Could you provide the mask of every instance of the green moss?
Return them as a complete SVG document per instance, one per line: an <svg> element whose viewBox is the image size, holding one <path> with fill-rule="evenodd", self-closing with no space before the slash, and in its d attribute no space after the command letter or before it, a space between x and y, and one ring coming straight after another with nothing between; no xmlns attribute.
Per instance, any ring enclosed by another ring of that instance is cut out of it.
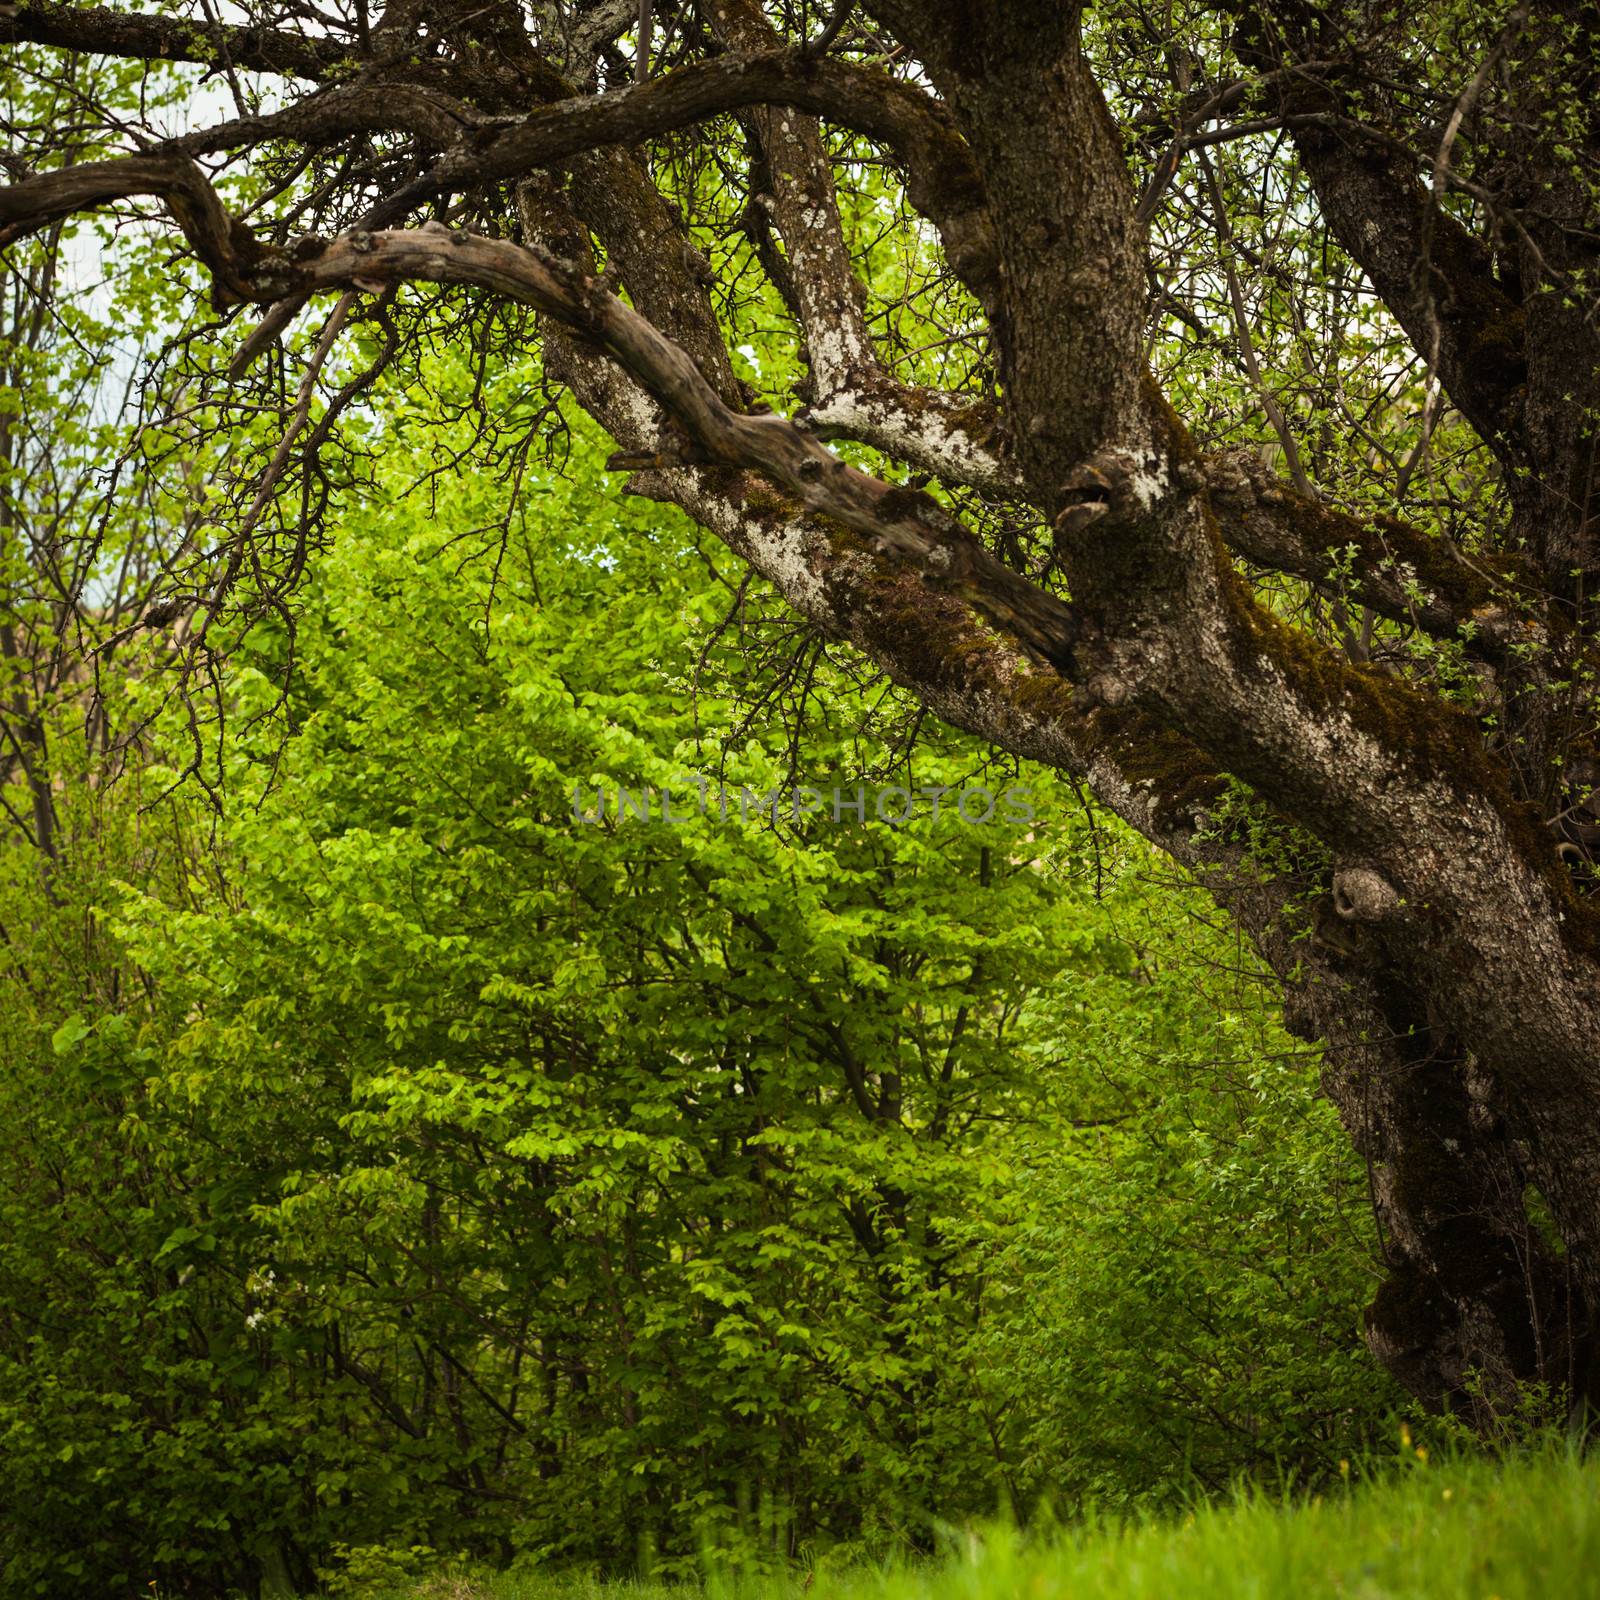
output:
<svg viewBox="0 0 1600 1600"><path fill-rule="evenodd" d="M1506 387L1513 390L1526 381L1526 359L1524 353L1524 317L1521 309L1508 303L1491 308L1481 322L1474 324L1467 343L1466 357L1474 364L1493 373Z"/></svg>
<svg viewBox="0 0 1600 1600"><path fill-rule="evenodd" d="M930 513L936 518L941 511L936 501L924 491L896 485L885 492L878 502L879 513L887 520L919 520Z"/></svg>
<svg viewBox="0 0 1600 1600"><path fill-rule="evenodd" d="M1247 673L1264 658L1274 662L1314 714L1339 714L1414 771L1446 783L1464 798L1479 798L1493 807L1523 863L1544 883L1561 917L1562 935L1574 950L1590 959L1600 959L1600 913L1577 896L1569 874L1558 865L1551 836L1537 808L1513 795L1505 777L1487 757L1476 721L1409 685L1366 667L1352 665L1259 606L1231 565L1215 524L1211 522L1213 556L1222 592L1230 601L1230 632L1238 664Z"/></svg>
<svg viewBox="0 0 1600 1600"><path fill-rule="evenodd" d="M1157 379L1147 365L1141 376L1142 397L1145 407L1157 424L1155 431L1170 456L1181 465L1199 464L1200 452L1187 427L1167 397Z"/></svg>
<svg viewBox="0 0 1600 1600"><path fill-rule="evenodd" d="M1217 803L1227 790L1228 780L1199 748L1187 738L1143 712L1129 708L1099 707L1086 718L1093 737L1130 784L1150 791L1153 816L1159 828L1165 829L1190 822L1196 813Z"/></svg>
<svg viewBox="0 0 1600 1600"><path fill-rule="evenodd" d="M767 526L775 521L786 522L801 514L802 508L797 500L758 484L745 489L742 495L743 508L746 514Z"/></svg>

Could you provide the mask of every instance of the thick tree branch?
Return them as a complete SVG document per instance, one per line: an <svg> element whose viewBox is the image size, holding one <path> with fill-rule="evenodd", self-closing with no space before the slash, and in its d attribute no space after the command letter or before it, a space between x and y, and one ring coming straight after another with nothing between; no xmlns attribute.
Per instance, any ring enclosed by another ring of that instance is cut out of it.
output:
<svg viewBox="0 0 1600 1600"><path fill-rule="evenodd" d="M911 203L940 228L953 268L972 284L987 284L993 271L993 245L977 169L951 119L935 99L879 71L831 59L814 61L795 49L751 54L732 54L689 65L649 83L595 97L577 97L546 106L466 147L452 150L438 162L427 180L438 189L465 189L484 182L517 177L601 145L634 143L754 105L787 105L823 117L885 145L906 167Z"/></svg>
<svg viewBox="0 0 1600 1600"><path fill-rule="evenodd" d="M876 70L786 49L724 56L686 66L658 80L598 96L568 96L519 117L478 112L441 88L381 78L336 87L261 117L243 118L173 140L172 148L198 155L281 139L319 145L364 132L411 132L445 148L426 175L390 201L385 214L398 220L409 206L436 195L465 191L571 161L600 147L635 144L731 111L778 104L813 113L882 143L906 166L909 199L939 229L952 267L983 299L994 296L994 243L976 167L957 130L937 100ZM564 84L541 83L559 93Z"/></svg>
<svg viewBox="0 0 1600 1600"><path fill-rule="evenodd" d="M863 295L850 259L838 209L832 170L816 119L803 112L756 107L750 117L763 157L771 193L752 195L753 203L769 207L785 246L816 393L823 396L848 386L854 375L874 370L879 365L861 310ZM730 49L747 53L772 50L779 35L753 0L707 0L706 9L718 38Z"/></svg>
<svg viewBox="0 0 1600 1600"><path fill-rule="evenodd" d="M881 371L825 394L796 417L821 439L846 438L867 444L948 484L967 485L1001 497L1026 498L1026 486L1009 453L999 412L990 404L940 390L903 385Z"/></svg>
<svg viewBox="0 0 1600 1600"><path fill-rule="evenodd" d="M492 123L488 115L439 89L400 82L362 80L325 87L274 112L235 119L178 136L163 147L198 156L242 149L281 140L317 148L357 135L384 132L411 133L444 150Z"/></svg>
<svg viewBox="0 0 1600 1600"><path fill-rule="evenodd" d="M987 9L982 22L951 46L941 82L982 173L997 249L999 296L991 316L1016 459L1034 501L1054 516L1064 508L1063 485L1085 460L1135 433L1142 404L1145 245L1134 219L1135 201L1118 133L1080 47L1076 7L1017 1Z"/></svg>
<svg viewBox="0 0 1600 1600"><path fill-rule="evenodd" d="M216 278L219 293L239 298L248 297L248 275L262 257L262 249L252 233L227 212L202 169L182 155L166 154L84 163L45 173L0 189L0 249L76 213L93 210L139 194L162 199L194 251Z"/></svg>
<svg viewBox="0 0 1600 1600"><path fill-rule="evenodd" d="M869 334L864 313L865 291L855 274L840 217L831 165L816 119L800 111L760 107L750 114L771 192L752 195L752 203L767 208L787 251L787 274L810 365L808 425L822 437L847 437L865 442L944 480L1002 493L1019 493L1021 478L1000 455L998 420L991 408L940 391L902 384L885 368ZM718 34L731 48L751 53L773 48L778 34L752 0L711 0L709 11Z"/></svg>
<svg viewBox="0 0 1600 1600"><path fill-rule="evenodd" d="M544 251L433 227L415 230L342 236L320 252L289 264L254 292L257 299L349 285L371 289L415 280L478 285L557 318L605 353L657 400L691 446L683 459L756 469L797 496L807 508L866 537L875 550L916 568L933 585L958 593L1048 661L1069 663L1076 634L1071 610L1003 565L930 497L890 486L844 463L811 435L780 416L735 414L683 351L619 298Z"/></svg>
<svg viewBox="0 0 1600 1600"><path fill-rule="evenodd" d="M210 24L176 17L26 0L11 14L0 18L0 44L33 43L88 54L155 62L181 62L215 67L224 53L235 68L319 80L352 68L353 42L241 25Z"/></svg>
<svg viewBox="0 0 1600 1600"><path fill-rule="evenodd" d="M1209 457L1205 463L1206 486L1229 548L1253 564L1298 577L1329 598L1369 607L1385 617L1438 637L1460 640L1474 653L1490 661L1502 661L1512 647L1545 643L1545 631L1531 616L1542 608L1533 573L1514 557L1488 554L1468 555L1449 542L1388 515L1357 516L1296 491L1262 464L1255 450L1246 448Z"/></svg>
<svg viewBox="0 0 1600 1600"><path fill-rule="evenodd" d="M1351 124L1332 132L1304 121L1296 123L1293 137L1322 209L1342 247L1360 264L1421 357L1435 367L1451 400L1502 458L1517 454L1517 410L1526 376L1522 311L1497 284L1488 251L1434 200L1415 178L1410 159L1385 141L1361 133Z"/></svg>
<svg viewBox="0 0 1600 1600"><path fill-rule="evenodd" d="M1260 65L1281 117L1285 119L1320 206L1342 248L1361 266L1423 360L1436 369L1453 403L1509 467L1524 464L1518 441L1518 410L1526 377L1522 309L1501 289L1487 248L1442 208L1417 177L1417 154L1392 133L1364 118L1340 83L1352 77L1347 66L1328 69L1319 36L1326 18L1298 0L1266 0L1242 26L1237 40L1243 57Z"/></svg>
<svg viewBox="0 0 1600 1600"><path fill-rule="evenodd" d="M949 481L1015 494L1021 481L996 450L999 428L988 407L897 384L877 361L860 314L820 137L807 117L770 112L768 102L809 107L888 145L908 166L913 198L943 230L953 264L980 289L988 284L993 249L970 156L936 101L882 73L785 49L759 49L696 64L650 84L598 97L572 96L514 121L484 113L439 89L390 79L390 74L331 87L273 113L241 119L183 136L169 147L194 156L284 139L316 147L377 130L410 133L446 150L427 176L381 206L382 217L395 221L420 200L592 155L595 146L631 143L734 109L752 106L784 143L779 166L806 171L806 185L788 180L778 185L779 226L800 264L817 399L807 416L821 437L856 437ZM96 12L86 25L48 9L34 18L34 31L126 52L201 56L214 42L164 26L123 28ZM763 19L749 17L736 42L763 46L775 38ZM285 36L275 38L276 61L293 59ZM618 174L612 169L596 196L616 190Z"/></svg>

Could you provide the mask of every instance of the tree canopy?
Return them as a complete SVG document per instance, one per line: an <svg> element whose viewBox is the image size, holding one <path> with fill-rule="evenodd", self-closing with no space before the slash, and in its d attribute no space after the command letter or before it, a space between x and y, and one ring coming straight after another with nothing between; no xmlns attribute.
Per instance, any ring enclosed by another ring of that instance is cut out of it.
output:
<svg viewBox="0 0 1600 1600"><path fill-rule="evenodd" d="M439 381L435 352L453 350L476 376L451 400L517 494L536 451L562 445L566 394L613 440L614 489L676 507L780 595L816 641L843 646L947 725L1075 781L1199 880L1245 931L1280 984L1287 1027L1326 1044L1324 1084L1367 1167L1387 1272L1367 1319L1370 1345L1410 1391L1438 1406L1494 1409L1530 1381L1588 1395L1600 1268L1600 930L1591 896L1599 751L1594 714L1597 145L1591 5L1368 4L1068 5L1048 0L642 4L284 4L136 10L21 3L0 18L12 85L0 235L13 257L14 422L5 435L13 759L31 780L31 838L50 857L58 829L37 708L72 675L68 637L105 647L164 628L195 736L188 776L208 783L206 683L255 627L277 640L272 694L282 696L334 517L397 446L372 397ZM69 507L49 490L116 425L81 397L121 373L135 394L110 478ZM93 240L113 280L100 302L50 299ZM490 370L537 348L538 372L509 394ZM46 345L56 352L55 406L28 375ZM571 553L602 584L616 556L598 545ZM612 666L625 673L638 618L621 617ZM804 707L801 678L747 640Z"/></svg>

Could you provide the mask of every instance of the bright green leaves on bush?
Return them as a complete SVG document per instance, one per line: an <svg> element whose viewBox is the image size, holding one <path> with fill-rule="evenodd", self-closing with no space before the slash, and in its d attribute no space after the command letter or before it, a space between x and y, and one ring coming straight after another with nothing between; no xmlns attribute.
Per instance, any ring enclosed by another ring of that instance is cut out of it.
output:
<svg viewBox="0 0 1600 1600"><path fill-rule="evenodd" d="M229 815L210 837L184 793L126 819L60 910L9 919L53 940L59 981L6 1023L12 1139L0 1159L0 1420L5 1500L32 1508L0 1526L9 1592L104 1593L107 1583L356 1580L384 1546L579 1563L689 1571L707 1542L748 1557L925 1538L933 1518L1169 1490L1300 1452L1311 1471L1358 1433L1383 1398L1355 1359L1361 1203L1302 1056L1265 1020L1269 1003L1225 933L1188 920L1192 903L1123 832L1083 813L1070 788L931 725L897 742L904 710L854 664L808 642L682 521L618 496L584 435L565 477L528 478L510 515L502 484L459 474L425 483L401 413L375 496L351 504L298 625L283 706L287 637L258 626L232 662L233 732L220 753ZM793 812L575 819L573 791L695 791L1026 785L1035 820L970 823L950 804L902 825ZM762 679L801 649L783 706L760 701ZM117 935L61 956L73 916ZM102 1532L69 1555L57 1531L79 1518Z"/></svg>

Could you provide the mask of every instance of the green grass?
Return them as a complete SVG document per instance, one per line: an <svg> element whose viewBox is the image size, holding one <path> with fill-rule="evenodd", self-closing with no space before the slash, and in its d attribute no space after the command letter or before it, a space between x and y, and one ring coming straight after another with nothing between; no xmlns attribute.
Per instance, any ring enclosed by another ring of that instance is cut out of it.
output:
<svg viewBox="0 0 1600 1600"><path fill-rule="evenodd" d="M1391 1481L1309 1499L1245 1493L1174 1520L1082 1523L1027 1540L999 1527L954 1536L945 1555L928 1561L828 1572L769 1578L712 1578L703 1589L543 1576L474 1580L447 1577L391 1594L394 1600L700 1600L945 1600L1085 1600L1110 1596L1120 1600L1433 1600L1456 1596L1506 1600L1563 1600L1600 1595L1600 1465L1553 1447L1506 1464L1466 1460L1439 1467L1409 1460Z"/></svg>

